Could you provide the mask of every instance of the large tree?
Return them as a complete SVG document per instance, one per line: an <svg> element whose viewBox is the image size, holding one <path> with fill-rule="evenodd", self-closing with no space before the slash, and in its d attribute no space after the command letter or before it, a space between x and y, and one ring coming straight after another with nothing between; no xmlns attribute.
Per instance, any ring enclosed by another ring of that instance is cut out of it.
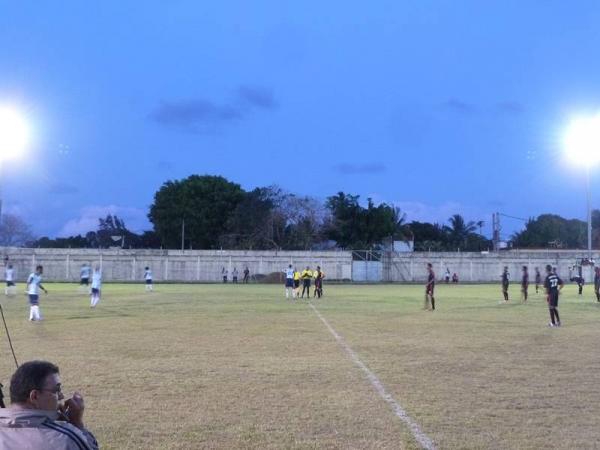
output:
<svg viewBox="0 0 600 450"><path fill-rule="evenodd" d="M529 219L525 226L525 229L513 235L513 243L514 247L543 248L553 247L576 248L585 248L586 244L586 223L580 220L574 219L569 220L557 215L551 214L543 214L535 218Z"/></svg>
<svg viewBox="0 0 600 450"><path fill-rule="evenodd" d="M329 238L336 241L341 248L368 249L379 247L385 240L392 238L406 239L410 238L410 233L404 223L405 218L399 209L384 203L376 205L371 198L367 199L366 209L359 204L359 195L348 195L340 191L336 196L328 197L326 203L331 215L326 227L326 233Z"/></svg>
<svg viewBox="0 0 600 450"><path fill-rule="evenodd" d="M244 192L238 184L230 182L221 176L202 176L194 175L185 179L176 181L168 181L156 192L148 216L163 246L170 248L178 248L181 244L182 224L185 220L185 231L186 247L191 246L195 248L215 248L219 247L222 235L228 234L228 221L232 212L237 208L244 198Z"/></svg>
<svg viewBox="0 0 600 450"><path fill-rule="evenodd" d="M28 224L23 221L20 217L10 214L3 214L0 223L0 245L5 246L16 246L14 247L22 246L33 240L33 235Z"/></svg>

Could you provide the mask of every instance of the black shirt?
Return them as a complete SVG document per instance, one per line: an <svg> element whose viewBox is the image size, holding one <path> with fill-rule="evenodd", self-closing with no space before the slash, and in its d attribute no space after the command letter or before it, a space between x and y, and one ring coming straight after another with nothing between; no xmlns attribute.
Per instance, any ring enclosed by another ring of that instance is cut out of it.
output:
<svg viewBox="0 0 600 450"><path fill-rule="evenodd" d="M558 292L558 287L563 285L563 281L555 274L551 274L546 277L545 281L544 286L549 294L559 293Z"/></svg>

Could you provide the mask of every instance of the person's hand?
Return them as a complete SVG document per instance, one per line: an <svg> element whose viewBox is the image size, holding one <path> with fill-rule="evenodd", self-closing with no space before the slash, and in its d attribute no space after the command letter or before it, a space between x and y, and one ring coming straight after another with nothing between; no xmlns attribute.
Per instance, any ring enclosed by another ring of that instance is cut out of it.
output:
<svg viewBox="0 0 600 450"><path fill-rule="evenodd" d="M83 419L83 415L85 407L83 397L76 391L71 398L67 399L64 403L60 408L60 410L70 423L77 427L82 429L84 428Z"/></svg>

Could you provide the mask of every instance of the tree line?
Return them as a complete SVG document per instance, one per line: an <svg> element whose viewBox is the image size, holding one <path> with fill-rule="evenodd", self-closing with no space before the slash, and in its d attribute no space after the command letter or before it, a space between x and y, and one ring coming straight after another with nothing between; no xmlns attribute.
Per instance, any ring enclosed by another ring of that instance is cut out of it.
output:
<svg viewBox="0 0 600 450"><path fill-rule="evenodd" d="M492 242L482 235L483 221L467 221L459 214L452 215L445 224L414 221L408 222L405 215L398 207L385 203L376 204L370 197L362 205L359 196L340 192L321 201L309 196L300 196L275 186L261 187L249 191L221 176L193 175L184 179L165 182L155 194L148 213L153 230L137 233L130 231L122 219L113 214L99 219L97 228L82 235L59 238L42 237L34 240L28 226L14 216L4 215L0 224L0 245L27 246L47 248L104 248L116 246L127 248L243 249L256 250L311 250L335 248L346 249L380 249L393 241L414 241L415 251L478 251L492 249ZM528 221L523 229L512 236L513 247L523 248L547 248L551 247L586 248L586 223L575 219L568 220L556 215L544 214ZM600 210L593 212L594 229L600 227ZM600 246L600 234L595 231L594 242L596 247Z"/></svg>

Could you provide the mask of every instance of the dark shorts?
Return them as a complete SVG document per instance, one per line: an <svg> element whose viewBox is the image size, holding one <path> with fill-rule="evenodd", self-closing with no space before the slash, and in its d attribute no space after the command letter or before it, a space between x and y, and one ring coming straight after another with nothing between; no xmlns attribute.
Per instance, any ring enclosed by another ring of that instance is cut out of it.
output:
<svg viewBox="0 0 600 450"><path fill-rule="evenodd" d="M80 285L85 285L86 287L89 283L89 278L81 278L80 283Z"/></svg>
<svg viewBox="0 0 600 450"><path fill-rule="evenodd" d="M304 279L303 282L303 287L310 287L311 285L311 280L309 279Z"/></svg>
<svg viewBox="0 0 600 450"><path fill-rule="evenodd" d="M100 293L100 289L96 288L92 288L91 291L92 294L96 294L99 295Z"/></svg>
<svg viewBox="0 0 600 450"><path fill-rule="evenodd" d="M12 281L6 281L6 286L8 287L15 286L15 283Z"/></svg>
<svg viewBox="0 0 600 450"><path fill-rule="evenodd" d="M298 288L300 284L300 280L293 280L293 284L295 288Z"/></svg>
<svg viewBox="0 0 600 450"><path fill-rule="evenodd" d="M502 286L502 290L504 291L508 291L509 285L508 283L503 283Z"/></svg>
<svg viewBox="0 0 600 450"><path fill-rule="evenodd" d="M286 288L288 287L292 288L294 284L294 280L292 279L287 279L286 277L286 281L285 284Z"/></svg>
<svg viewBox="0 0 600 450"><path fill-rule="evenodd" d="M152 279L146 279L145 282L146 285L152 285L153 283L152 284Z"/></svg>
<svg viewBox="0 0 600 450"><path fill-rule="evenodd" d="M39 303L39 296L37 295L29 294L28 297L29 297L29 301L30 305L38 305Z"/></svg>
<svg viewBox="0 0 600 450"><path fill-rule="evenodd" d="M315 287L321 289L322 287L322 279L315 279Z"/></svg>
<svg viewBox="0 0 600 450"><path fill-rule="evenodd" d="M426 287L426 294L433 295L434 293L434 291L435 285L430 285Z"/></svg>
<svg viewBox="0 0 600 450"><path fill-rule="evenodd" d="M550 293L548 296L548 304L550 308L556 308L558 305L559 296L558 293Z"/></svg>

